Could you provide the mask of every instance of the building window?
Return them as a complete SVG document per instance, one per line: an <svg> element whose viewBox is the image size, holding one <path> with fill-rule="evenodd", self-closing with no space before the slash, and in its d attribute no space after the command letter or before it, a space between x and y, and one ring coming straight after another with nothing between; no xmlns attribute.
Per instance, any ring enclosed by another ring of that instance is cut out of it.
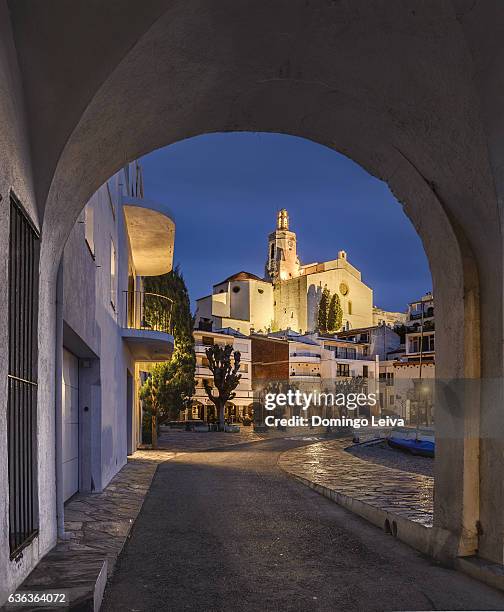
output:
<svg viewBox="0 0 504 612"><path fill-rule="evenodd" d="M263 294L264 292L264 290L260 288L258 288L258 292L259 294Z"/></svg>
<svg viewBox="0 0 504 612"><path fill-rule="evenodd" d="M364 364L362 374L363 378L368 378L369 374L369 366L365 365Z"/></svg>
<svg viewBox="0 0 504 612"><path fill-rule="evenodd" d="M8 363L7 388L8 392L7 413L8 480L9 492L9 541L11 558L15 558L38 532L37 449L37 397L38 381L37 368L38 346L37 336L38 300L39 235L15 197L10 195L10 229L8 269Z"/></svg>
<svg viewBox="0 0 504 612"><path fill-rule="evenodd" d="M234 286L232 290L235 294L236 293L240 292L240 287L238 286Z"/></svg>
<svg viewBox="0 0 504 612"><path fill-rule="evenodd" d="M389 398L389 403L390 405L394 405L394 395L391 395Z"/></svg>
<svg viewBox="0 0 504 612"><path fill-rule="evenodd" d="M433 334L423 337L422 348L423 352L429 352L435 350L435 338ZM420 353L421 341L419 336L411 338L409 342L409 353Z"/></svg>
<svg viewBox="0 0 504 612"><path fill-rule="evenodd" d="M337 376L340 377L349 377L350 373L349 364L344 364L338 363L337 366Z"/></svg>
<svg viewBox="0 0 504 612"><path fill-rule="evenodd" d="M352 302L350 301L348 301L348 314L351 315L352 315Z"/></svg>
<svg viewBox="0 0 504 612"><path fill-rule="evenodd" d="M110 282L111 304L114 310L116 309L117 293L117 270L116 251L114 243L111 238L110 245Z"/></svg>

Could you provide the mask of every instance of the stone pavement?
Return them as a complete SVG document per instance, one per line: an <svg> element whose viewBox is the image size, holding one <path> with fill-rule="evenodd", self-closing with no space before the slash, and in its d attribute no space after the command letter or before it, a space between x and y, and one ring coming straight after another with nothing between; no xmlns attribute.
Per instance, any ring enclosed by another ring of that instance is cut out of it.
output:
<svg viewBox="0 0 504 612"><path fill-rule="evenodd" d="M160 449L176 452L197 451L208 450L212 448L220 448L237 444L244 444L262 440L264 435L254 432L253 427L241 427L240 432L193 432L177 429L161 428L161 433L158 440L158 445Z"/></svg>
<svg viewBox="0 0 504 612"><path fill-rule="evenodd" d="M270 428L265 432L258 433L250 426L246 427L242 426L239 432L190 432L178 429L173 429L162 427L158 442L159 449L175 452L196 452L222 448L239 444L244 444L277 438L283 438L291 436L316 436L324 433L324 428L308 428L304 427L290 428L285 431Z"/></svg>
<svg viewBox="0 0 504 612"><path fill-rule="evenodd" d="M65 506L65 530L67 538L59 540L56 546L48 553L16 591L51 589L55 591L68 590L72 609L91 610L99 605L107 579L112 574L117 558L125 543L135 520L139 514L155 473L159 464L185 452L199 452L249 443L299 433L271 430L264 434L256 434L252 427L243 427L237 433L217 432L204 433L164 429L159 438L159 450L139 450L129 457L127 463L101 493L78 493ZM35 607L25 606L16 610L32 611L44 609L40 606Z"/></svg>
<svg viewBox="0 0 504 612"><path fill-rule="evenodd" d="M61 540L42 560L17 590L21 591L49 589L55 591L68 591L71 607L80 610L92 610L101 600L108 575L112 573L116 560L124 545L134 522L140 511L156 470L159 464L174 457L176 453L161 450L157 451L137 451L129 458L128 462L101 493L76 494L65 507L65 529L68 539ZM26 606L15 610L40 610L45 608Z"/></svg>
<svg viewBox="0 0 504 612"><path fill-rule="evenodd" d="M348 439L340 439L310 445L288 451L280 457L279 466L285 471L307 484L311 483L352 500L356 500L377 509L416 523L426 527L432 527L433 519L433 501L434 479L428 476L406 472L365 461L343 450L352 442Z"/></svg>

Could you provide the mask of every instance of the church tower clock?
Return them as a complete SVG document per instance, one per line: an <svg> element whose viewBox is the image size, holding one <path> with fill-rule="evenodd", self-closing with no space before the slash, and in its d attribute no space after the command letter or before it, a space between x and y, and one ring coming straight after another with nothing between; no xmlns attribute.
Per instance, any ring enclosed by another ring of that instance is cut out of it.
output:
<svg viewBox="0 0 504 612"><path fill-rule="evenodd" d="M287 280L299 276L300 263L297 255L296 234L289 230L289 217L286 209L281 209L277 214L277 225L276 230L269 235L268 242L268 257L265 269L267 277L274 282L278 280Z"/></svg>

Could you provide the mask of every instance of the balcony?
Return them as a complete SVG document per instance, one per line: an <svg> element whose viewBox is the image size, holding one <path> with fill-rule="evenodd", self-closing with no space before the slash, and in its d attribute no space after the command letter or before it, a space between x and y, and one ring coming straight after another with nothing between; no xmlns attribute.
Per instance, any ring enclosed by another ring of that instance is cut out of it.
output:
<svg viewBox="0 0 504 612"><path fill-rule="evenodd" d="M358 360L373 361L373 358L368 355L364 355L360 353L353 353L349 351L342 350L333 351L336 359L354 360Z"/></svg>
<svg viewBox="0 0 504 612"><path fill-rule="evenodd" d="M292 363L319 363L321 357L320 353L316 353L297 351L292 353L289 357L289 361Z"/></svg>
<svg viewBox="0 0 504 612"><path fill-rule="evenodd" d="M322 374L318 373L309 373L295 372L291 372L290 377L290 378L297 379L295 378L303 379L307 379L320 380Z"/></svg>
<svg viewBox="0 0 504 612"><path fill-rule="evenodd" d="M137 198L123 195L122 200L125 222L129 238L134 266L137 276L155 276L169 272L172 268L174 247L175 225L171 214L165 205L143 198Z"/></svg>
<svg viewBox="0 0 504 612"><path fill-rule="evenodd" d="M122 331L122 336L129 348L134 358L139 361L164 361L170 359L173 349L173 339L171 326L172 300L164 295L138 291L124 291L125 305L125 320Z"/></svg>

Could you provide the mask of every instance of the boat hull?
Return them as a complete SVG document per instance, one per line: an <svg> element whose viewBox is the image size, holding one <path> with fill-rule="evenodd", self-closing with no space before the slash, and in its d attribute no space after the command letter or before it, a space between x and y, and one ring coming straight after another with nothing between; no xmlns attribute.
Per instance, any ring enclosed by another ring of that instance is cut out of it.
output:
<svg viewBox="0 0 504 612"><path fill-rule="evenodd" d="M390 446L406 452L410 452L411 454L429 457L435 457L435 446L434 442L426 440L417 440L402 438L389 437L387 441Z"/></svg>

